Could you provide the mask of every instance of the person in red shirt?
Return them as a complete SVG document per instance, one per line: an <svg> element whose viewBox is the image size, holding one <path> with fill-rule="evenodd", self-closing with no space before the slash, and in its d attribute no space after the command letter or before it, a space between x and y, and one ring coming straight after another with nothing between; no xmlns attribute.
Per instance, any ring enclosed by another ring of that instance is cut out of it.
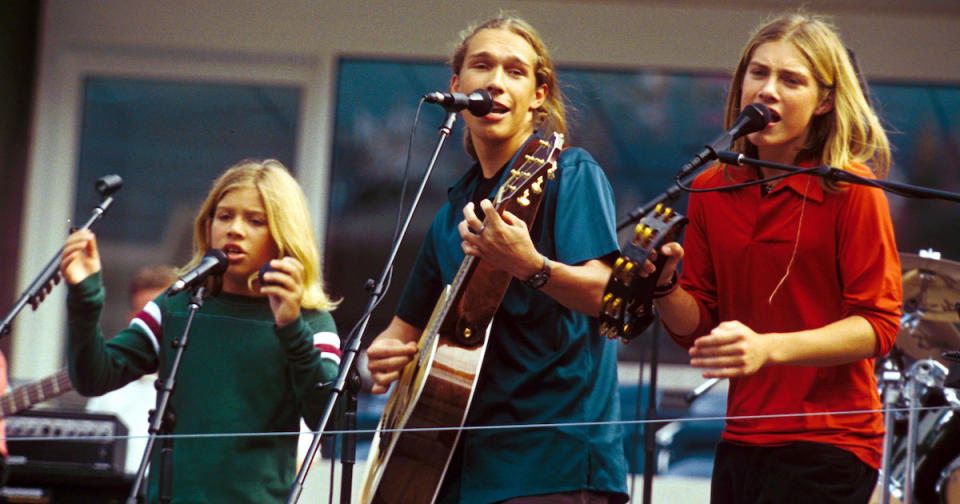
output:
<svg viewBox="0 0 960 504"><path fill-rule="evenodd" d="M685 244L669 243L660 251L669 257L660 277L656 304L662 323L677 343L688 348L692 366L704 369L703 377L730 378L726 425L716 453L711 489L711 503L808 502L866 503L875 486L881 459L883 425L873 360L889 351L898 333L902 292L900 266L886 198L881 190L859 185L834 183L803 174L766 183L690 195ZM864 177L885 177L890 161L890 146L849 55L834 29L822 18L790 13L760 27L747 44L732 80L724 119L728 129L744 107L759 102L771 109L772 120L765 128L738 140L733 149L751 158L791 165L838 167ZM699 189L720 188L783 173L775 169L717 164L697 176L692 186ZM674 272L682 258L684 265L678 283Z"/></svg>

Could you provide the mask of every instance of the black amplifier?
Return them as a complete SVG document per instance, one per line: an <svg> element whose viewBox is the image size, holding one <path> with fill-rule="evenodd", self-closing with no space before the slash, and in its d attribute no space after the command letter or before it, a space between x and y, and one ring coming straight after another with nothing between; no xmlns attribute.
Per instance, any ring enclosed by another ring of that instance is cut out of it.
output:
<svg viewBox="0 0 960 504"><path fill-rule="evenodd" d="M88 472L92 473L123 474L126 454L126 437L129 429L114 415L88 413L80 411L31 410L6 418L7 441L9 452L7 464L12 473L20 467L29 471L55 472L61 469L74 474Z"/></svg>

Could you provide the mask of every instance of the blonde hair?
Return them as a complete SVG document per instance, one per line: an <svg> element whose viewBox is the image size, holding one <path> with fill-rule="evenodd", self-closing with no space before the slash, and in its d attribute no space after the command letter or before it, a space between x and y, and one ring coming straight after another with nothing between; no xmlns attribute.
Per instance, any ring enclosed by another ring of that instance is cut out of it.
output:
<svg viewBox="0 0 960 504"><path fill-rule="evenodd" d="M195 220L194 227L193 254L191 261L180 270L181 274L198 265L204 255L211 248L210 237L211 225L217 205L229 191L241 188L253 188L259 193L266 213L270 234L278 250L277 258L288 256L295 258L304 265L304 291L301 307L312 309L333 310L338 303L329 298L323 288L320 258L306 201L303 191L284 165L276 160L244 159L226 170L214 183ZM220 291L219 277L208 286L214 291ZM257 274L253 273L247 284L252 286Z"/></svg>
<svg viewBox="0 0 960 504"><path fill-rule="evenodd" d="M565 99L561 91L554 66L541 36L527 21L509 14L502 14L497 17L476 25L472 25L460 33L460 40L449 62L453 74L459 75L463 65L469 44L473 37L482 30L491 29L506 30L520 36L530 44L537 58L533 67L537 86L546 85L547 92L545 102L535 111L533 121L534 125L542 135L548 135L554 132L566 134L567 126ZM471 139L469 129L465 128L464 146L467 152L476 160L476 152Z"/></svg>
<svg viewBox="0 0 960 504"><path fill-rule="evenodd" d="M790 41L805 58L819 89L818 100L824 100L832 95L833 105L830 111L812 118L810 131L799 158L812 159L822 164L844 169L855 163L866 163L878 178L885 178L891 162L890 144L879 119L868 101L851 58L833 27L822 18L799 12L782 16L759 27L746 45L731 82L725 116L725 127L730 128L740 112L743 79L756 47L768 42ZM750 157L756 157L757 149L745 136L735 142L735 149Z"/></svg>

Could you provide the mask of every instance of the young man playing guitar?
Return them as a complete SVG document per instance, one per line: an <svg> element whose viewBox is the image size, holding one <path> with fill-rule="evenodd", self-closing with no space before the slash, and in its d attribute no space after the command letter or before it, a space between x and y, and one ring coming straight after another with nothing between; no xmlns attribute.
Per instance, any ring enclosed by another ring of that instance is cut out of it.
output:
<svg viewBox="0 0 960 504"><path fill-rule="evenodd" d="M616 367L616 343L599 335L597 317L613 260L618 252L612 190L602 170L587 152L578 148L565 149L557 158L555 178L543 184L541 205L530 226L511 212L497 210L489 199L524 159L513 160L526 143L566 129L564 105L552 63L537 32L517 17L500 17L467 31L451 60L451 91L465 93L485 88L495 100L492 112L480 118L464 113L466 149L477 162L449 191L449 201L437 214L406 285L395 318L367 349L375 393L384 393L418 352L417 342L445 285L450 284L466 254L513 277L492 322L483 363L467 418L466 426L513 426L505 429L467 429L460 435L435 501L443 503L621 503L627 501L621 431L619 425L583 425L592 422L612 422L619 418Z"/></svg>

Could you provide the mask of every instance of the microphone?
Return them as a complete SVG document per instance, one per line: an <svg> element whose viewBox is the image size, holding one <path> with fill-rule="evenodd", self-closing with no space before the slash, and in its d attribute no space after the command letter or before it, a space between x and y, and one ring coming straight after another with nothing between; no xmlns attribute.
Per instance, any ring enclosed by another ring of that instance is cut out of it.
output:
<svg viewBox="0 0 960 504"><path fill-rule="evenodd" d="M122 187L123 181L119 175L113 174L106 175L98 179L95 184L96 189L103 197L108 196L120 189Z"/></svg>
<svg viewBox="0 0 960 504"><path fill-rule="evenodd" d="M434 92L428 93L423 96L423 100L429 103L435 103L441 105L449 112L457 112L467 108L473 115L482 117L489 113L492 109L493 105L493 99L489 92L483 89L478 89L467 95L461 93L449 92Z"/></svg>
<svg viewBox="0 0 960 504"><path fill-rule="evenodd" d="M271 271L276 271L276 269L270 266L270 260L263 264L259 270L258 275L258 280L262 286L271 285L277 285L273 282L267 283L264 280L264 274Z"/></svg>
<svg viewBox="0 0 960 504"><path fill-rule="evenodd" d="M167 295L174 295L186 289L191 288L201 283L211 276L218 276L223 274L228 268L228 260L226 255L221 249L210 249L203 257L198 265L178 279L172 285L167 291Z"/></svg>
<svg viewBox="0 0 960 504"><path fill-rule="evenodd" d="M758 103L752 103L743 110L732 126L712 143L708 145L695 157L677 172L677 180L684 178L707 162L717 158L717 151L729 149L735 140L743 136L763 129L769 124L771 116L770 110L765 105Z"/></svg>

